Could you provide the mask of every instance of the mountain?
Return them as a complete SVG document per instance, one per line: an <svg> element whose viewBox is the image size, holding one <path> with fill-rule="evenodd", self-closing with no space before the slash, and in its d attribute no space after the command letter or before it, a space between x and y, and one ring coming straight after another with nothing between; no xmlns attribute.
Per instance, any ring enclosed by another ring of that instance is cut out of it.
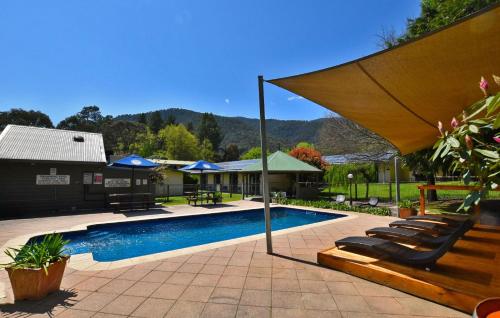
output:
<svg viewBox="0 0 500 318"><path fill-rule="evenodd" d="M315 144L318 140L319 132L323 124L328 119L318 119L309 121L268 119L267 122L268 143L271 150L276 150L280 148L289 148L302 141L306 141ZM260 146L260 128L258 119L242 117L229 117L216 115L214 114L223 135L222 147L232 143L238 145L240 150L245 151L252 147ZM186 125L191 122L196 131L201 121L202 113L178 108L160 109L161 116L165 120L170 116L175 116L176 122ZM120 120L137 121L140 114L125 114L115 117L115 120ZM145 114L148 116L153 112L150 112Z"/></svg>

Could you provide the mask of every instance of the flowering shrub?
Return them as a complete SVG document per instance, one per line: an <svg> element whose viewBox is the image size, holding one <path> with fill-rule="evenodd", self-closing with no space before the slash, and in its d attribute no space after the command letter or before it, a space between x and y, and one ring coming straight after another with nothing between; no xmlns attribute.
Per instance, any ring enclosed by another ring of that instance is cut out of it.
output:
<svg viewBox="0 0 500 318"><path fill-rule="evenodd" d="M289 155L309 164L323 170L326 169L327 164L322 158L322 156L320 152L312 148L300 147L296 147L289 152Z"/></svg>
<svg viewBox="0 0 500 318"><path fill-rule="evenodd" d="M500 181L500 163L498 150L500 141L500 92L489 94L489 83L482 76L479 86L485 97L471 106L462 113L460 123L455 117L451 121L452 131L445 131L441 122L437 123L441 136L434 146L435 152L431 160L450 161L452 169L461 173L465 185L476 185L480 189L469 192L460 208L466 211L473 205L477 205L489 190L497 188ZM493 75L494 82L500 86L500 77Z"/></svg>
<svg viewBox="0 0 500 318"><path fill-rule="evenodd" d="M348 211L366 213L375 215L390 216L391 212L389 208L383 207L359 206L351 206L347 204L328 201L326 200L312 200L290 199L286 198L280 202L280 204L287 205L292 205L310 207L318 208L331 209L341 211Z"/></svg>

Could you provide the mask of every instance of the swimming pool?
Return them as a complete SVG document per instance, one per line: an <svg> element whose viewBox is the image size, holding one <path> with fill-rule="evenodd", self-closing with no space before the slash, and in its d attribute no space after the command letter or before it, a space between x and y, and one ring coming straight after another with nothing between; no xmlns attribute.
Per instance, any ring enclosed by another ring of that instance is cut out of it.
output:
<svg viewBox="0 0 500 318"><path fill-rule="evenodd" d="M253 235L265 232L264 214L262 209L176 217L149 220L102 224L88 226L86 231L67 232L62 235L71 242L66 246L71 254L92 253L94 260L104 262L114 261L184 248ZM272 231L275 231L344 217L345 215L339 214L318 212L284 207L271 208Z"/></svg>

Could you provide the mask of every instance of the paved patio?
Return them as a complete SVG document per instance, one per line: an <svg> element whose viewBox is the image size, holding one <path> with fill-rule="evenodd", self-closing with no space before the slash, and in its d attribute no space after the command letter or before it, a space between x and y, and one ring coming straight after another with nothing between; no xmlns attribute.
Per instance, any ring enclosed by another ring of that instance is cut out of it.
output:
<svg viewBox="0 0 500 318"><path fill-rule="evenodd" d="M39 302L25 301L13 304L9 281L5 271L0 271L0 312L2 317L180 317L184 318L193 317L360 317L470 317L465 314L401 292L339 272L321 267L316 264L316 252L332 246L334 240L349 235L362 235L367 228L386 225L395 218L358 214L357 218L272 237L276 255L265 254L265 241L262 239L157 261L112 270L92 271L77 271L67 267L62 286L63 290ZM204 213L208 209L200 207L176 206L164 210L123 214L105 213L17 220L0 221L0 246L14 237L43 230L55 230L66 229L79 224L112 220L141 218L146 212L155 217L188 213ZM260 203L241 201L232 202L225 207L210 210L226 210L241 207L262 207Z"/></svg>

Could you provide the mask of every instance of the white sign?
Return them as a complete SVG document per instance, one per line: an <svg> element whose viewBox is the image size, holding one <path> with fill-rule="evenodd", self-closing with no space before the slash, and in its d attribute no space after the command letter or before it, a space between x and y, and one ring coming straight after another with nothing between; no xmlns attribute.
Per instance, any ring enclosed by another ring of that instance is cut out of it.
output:
<svg viewBox="0 0 500 318"><path fill-rule="evenodd" d="M93 175L92 172L84 172L83 175L83 184L88 185L88 184L92 184Z"/></svg>
<svg viewBox="0 0 500 318"><path fill-rule="evenodd" d="M143 185L147 185L147 179L143 179L143 181L142 179Z"/></svg>
<svg viewBox="0 0 500 318"><path fill-rule="evenodd" d="M128 178L106 178L105 181L105 187L130 187L131 185L131 180Z"/></svg>
<svg viewBox="0 0 500 318"><path fill-rule="evenodd" d="M53 175L57 175L57 168L50 168L50 173L48 174Z"/></svg>
<svg viewBox="0 0 500 318"><path fill-rule="evenodd" d="M136 179L136 186L140 186L141 184L141 179Z"/></svg>
<svg viewBox="0 0 500 318"><path fill-rule="evenodd" d="M70 183L70 175L36 175L36 184L39 185L69 185Z"/></svg>

